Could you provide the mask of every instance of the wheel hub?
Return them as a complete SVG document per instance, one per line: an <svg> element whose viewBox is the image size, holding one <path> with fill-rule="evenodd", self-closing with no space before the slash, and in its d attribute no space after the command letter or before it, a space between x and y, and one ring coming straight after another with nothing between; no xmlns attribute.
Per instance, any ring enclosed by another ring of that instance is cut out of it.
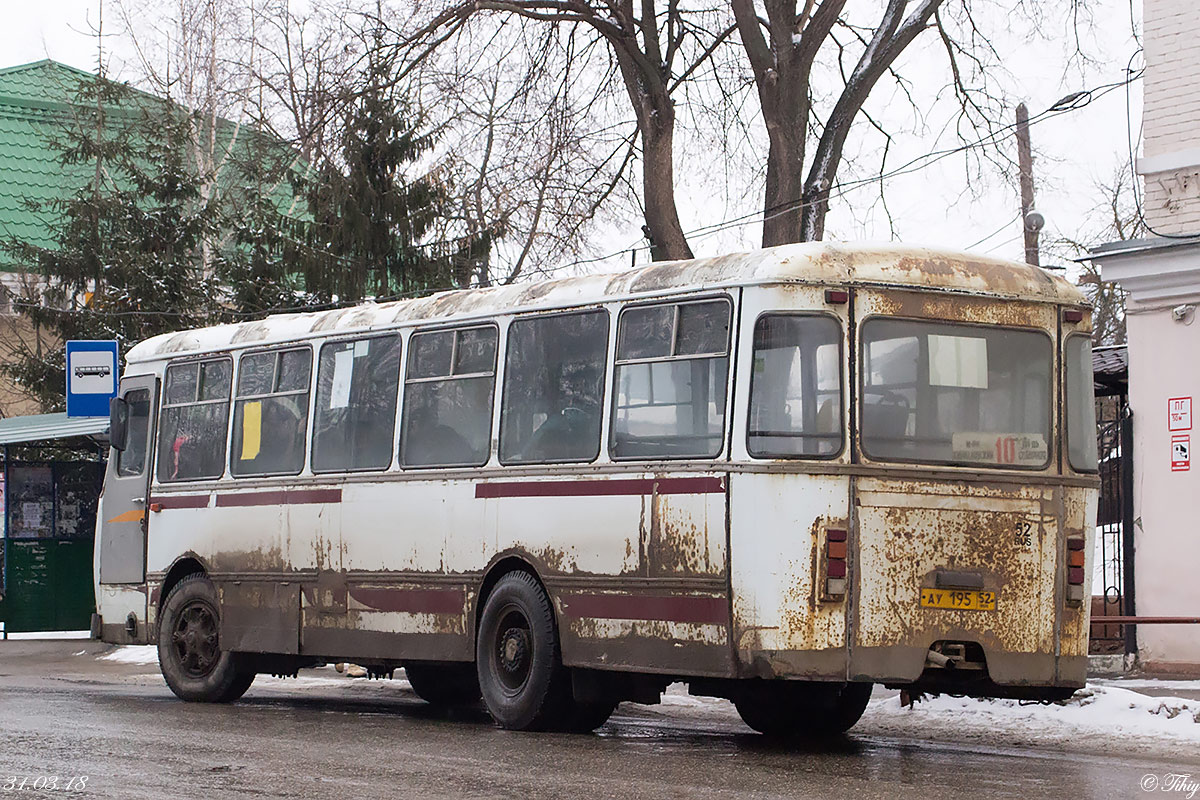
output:
<svg viewBox="0 0 1200 800"><path fill-rule="evenodd" d="M523 673L527 668L529 645L529 636L528 631L518 628L508 628L500 638L500 663L505 672L514 677Z"/></svg>
<svg viewBox="0 0 1200 800"><path fill-rule="evenodd" d="M171 640L177 657L183 669L192 677L204 677L214 669L219 658L218 629L216 617L213 611L205 602L194 602L182 608L171 635Z"/></svg>

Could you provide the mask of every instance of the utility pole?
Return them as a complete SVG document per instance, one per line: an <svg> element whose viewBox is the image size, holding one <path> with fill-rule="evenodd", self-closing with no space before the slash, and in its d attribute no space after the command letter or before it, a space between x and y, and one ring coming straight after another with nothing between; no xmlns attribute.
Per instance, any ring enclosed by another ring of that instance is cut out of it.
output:
<svg viewBox="0 0 1200 800"><path fill-rule="evenodd" d="M1019 179L1021 198L1021 214L1024 236L1025 261L1030 265L1039 266L1039 232L1044 224L1044 217L1034 209L1034 187L1032 167L1032 157L1028 121L1028 113L1025 103L1020 103L1016 109L1016 133L1018 149Z"/></svg>

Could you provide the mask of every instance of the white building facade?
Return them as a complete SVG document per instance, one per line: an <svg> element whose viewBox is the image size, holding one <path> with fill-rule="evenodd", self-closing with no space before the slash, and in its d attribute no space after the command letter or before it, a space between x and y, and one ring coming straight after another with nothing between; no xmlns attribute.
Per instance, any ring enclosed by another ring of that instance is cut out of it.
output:
<svg viewBox="0 0 1200 800"><path fill-rule="evenodd" d="M1200 9L1193 0L1144 0L1144 145L1136 166L1144 187L1142 215L1154 234L1146 239L1109 243L1092 251L1106 281L1116 281L1128 292L1127 315L1129 366L1129 401L1134 427L1134 519L1136 610L1138 616L1200 616L1200 459L1192 455L1192 448L1200 445L1200 418L1193 419L1193 406L1200 417L1200 323L1195 322L1200 301L1200 44ZM1200 673L1200 629L1195 625L1140 625L1137 634L1140 662L1150 670Z"/></svg>

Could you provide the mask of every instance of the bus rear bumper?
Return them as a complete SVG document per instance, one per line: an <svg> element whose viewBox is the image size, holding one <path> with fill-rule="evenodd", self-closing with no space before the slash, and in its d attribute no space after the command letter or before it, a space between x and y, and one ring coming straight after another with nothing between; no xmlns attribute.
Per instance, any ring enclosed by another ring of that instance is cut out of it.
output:
<svg viewBox="0 0 1200 800"><path fill-rule="evenodd" d="M741 656L741 676L750 678L871 682L915 691L948 693L982 697L1006 697L1037 700L1063 699L1086 684L1087 656L1058 656L1048 653L985 652L983 664L941 665L931 662L928 648L895 645L887 647L860 647L850 650L839 648L815 651L742 651Z"/></svg>

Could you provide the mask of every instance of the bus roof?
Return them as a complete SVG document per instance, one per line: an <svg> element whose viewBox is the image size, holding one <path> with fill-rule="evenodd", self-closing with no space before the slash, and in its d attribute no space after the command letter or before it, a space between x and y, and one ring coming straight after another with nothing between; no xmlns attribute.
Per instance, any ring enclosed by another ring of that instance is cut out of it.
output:
<svg viewBox="0 0 1200 800"><path fill-rule="evenodd" d="M368 302L352 307L314 312L276 314L260 320L164 334L143 341L129 350L126 360L131 363L247 345L273 343L343 332L372 330L400 324L465 320L496 314L567 307L686 290L704 290L768 284L805 284L827 286L871 286L948 292L1069 305L1086 305L1086 297L1072 284L1037 267L975 254L891 244L856 244L817 242L782 246L761 250L685 261L659 262L617 273L595 274L494 287L445 291L418 298L381 303Z"/></svg>

